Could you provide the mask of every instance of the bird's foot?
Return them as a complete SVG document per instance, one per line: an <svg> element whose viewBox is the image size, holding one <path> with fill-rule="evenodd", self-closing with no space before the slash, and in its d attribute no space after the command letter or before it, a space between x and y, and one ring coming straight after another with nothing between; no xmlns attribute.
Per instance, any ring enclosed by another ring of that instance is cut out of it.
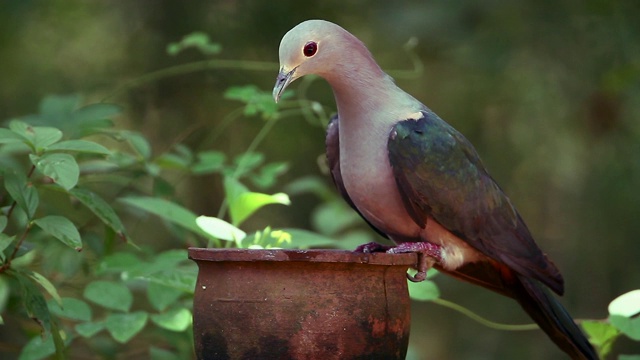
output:
<svg viewBox="0 0 640 360"><path fill-rule="evenodd" d="M358 246L353 252L362 253L388 252L391 248L392 250L393 246L384 245L379 243L373 242L368 242L370 243L363 244Z"/></svg>
<svg viewBox="0 0 640 360"><path fill-rule="evenodd" d="M404 242L395 247L388 249L386 253L409 253L414 252L418 253L418 261L417 272L414 276L407 274L408 279L413 282L420 282L425 280L427 272L436 262L441 262L442 259L441 246L427 242Z"/></svg>

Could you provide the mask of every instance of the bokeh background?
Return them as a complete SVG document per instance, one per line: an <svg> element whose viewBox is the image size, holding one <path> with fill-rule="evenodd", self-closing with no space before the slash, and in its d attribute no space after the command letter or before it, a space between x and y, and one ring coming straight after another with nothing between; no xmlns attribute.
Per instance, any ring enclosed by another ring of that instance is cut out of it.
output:
<svg viewBox="0 0 640 360"><path fill-rule="evenodd" d="M575 318L605 318L607 305L614 297L640 286L640 26L640 2L631 0L539 1L299 1L57 1L3 0L0 4L0 119L4 120L36 112L41 99L48 95L82 94L85 102L106 101L123 106L126 112L116 119L118 127L141 131L152 143L153 151L162 151L179 140L196 149L216 149L232 155L244 151L264 123L259 117L239 117L217 137L207 133L240 104L223 99L223 91L232 86L252 84L270 92L277 72L277 49L281 36L296 24L311 17L334 21L364 40L382 67L394 75L413 68L403 46L412 36L419 40L415 50L425 69L413 76L397 76L397 83L466 135L475 145L489 170L514 202L540 244L563 271L567 287L563 302ZM505 332L490 330L450 310L428 303L413 303L410 359L560 359L564 357L541 332ZM317 160L324 153L324 130L321 125L292 115L277 122L259 149L271 161L288 161L289 170L273 188L282 192L290 182L302 177L317 176L330 184ZM194 31L203 31L224 48L215 58L273 63L271 70L212 69L173 76L127 88L122 86L153 71L209 58L193 50L169 57L165 47ZM439 276L442 297L465 306L494 321L523 324L530 321L513 302L478 288ZM312 195L292 196L292 206L263 210L247 226L258 230L267 225L313 229L310 214L322 200ZM215 214L223 196L219 179L205 178L191 181L182 191L184 203L196 213ZM307 95L331 112L336 110L328 84L316 80ZM138 225L133 231L174 247L161 228ZM620 339L614 353L640 352L636 343ZM179 139L178 135L195 126L196 130Z"/></svg>

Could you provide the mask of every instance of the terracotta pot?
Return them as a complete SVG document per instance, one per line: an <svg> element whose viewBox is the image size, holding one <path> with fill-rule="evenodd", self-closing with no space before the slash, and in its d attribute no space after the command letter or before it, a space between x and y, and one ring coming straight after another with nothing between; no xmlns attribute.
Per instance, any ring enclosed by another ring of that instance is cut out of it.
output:
<svg viewBox="0 0 640 360"><path fill-rule="evenodd" d="M407 350L410 324L410 304L407 286L406 269L416 264L416 254L388 254L384 253L366 254L332 250L262 250L189 248L189 257L198 264L199 270L194 299L194 333L195 349L198 359L404 359Z"/></svg>

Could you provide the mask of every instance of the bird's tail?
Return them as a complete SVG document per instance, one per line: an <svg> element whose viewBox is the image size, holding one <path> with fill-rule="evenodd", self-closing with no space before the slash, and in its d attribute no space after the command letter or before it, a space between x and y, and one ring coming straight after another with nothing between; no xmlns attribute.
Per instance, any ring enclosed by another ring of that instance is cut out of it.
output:
<svg viewBox="0 0 640 360"><path fill-rule="evenodd" d="M594 349L580 329L575 323L567 311L555 297L537 281L520 275L516 275L518 282L520 286L513 288L512 296L535 321L546 334L564 351L571 356L572 359L580 359L597 360L598 356Z"/></svg>

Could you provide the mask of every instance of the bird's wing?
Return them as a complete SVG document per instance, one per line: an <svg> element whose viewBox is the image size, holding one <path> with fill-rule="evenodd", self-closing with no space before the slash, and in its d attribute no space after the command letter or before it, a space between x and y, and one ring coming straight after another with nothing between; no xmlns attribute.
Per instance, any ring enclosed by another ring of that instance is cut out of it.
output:
<svg viewBox="0 0 640 360"><path fill-rule="evenodd" d="M388 143L389 158L398 187L407 211L418 225L423 226L429 216L451 232L490 258L509 267L517 273L534 278L542 282L559 294L563 293L563 279L557 268L538 247L522 219L508 198L487 172L472 145L457 131L429 110L424 110L420 118L399 121L391 131Z"/></svg>
<svg viewBox="0 0 640 360"><path fill-rule="evenodd" d="M339 134L339 128L338 113L331 118L331 119L327 129L325 145L326 147L326 154L331 176L336 187L346 202L366 221L373 230L383 237L388 239L388 236L370 223L357 208L347 192L343 182L340 167L340 157Z"/></svg>

